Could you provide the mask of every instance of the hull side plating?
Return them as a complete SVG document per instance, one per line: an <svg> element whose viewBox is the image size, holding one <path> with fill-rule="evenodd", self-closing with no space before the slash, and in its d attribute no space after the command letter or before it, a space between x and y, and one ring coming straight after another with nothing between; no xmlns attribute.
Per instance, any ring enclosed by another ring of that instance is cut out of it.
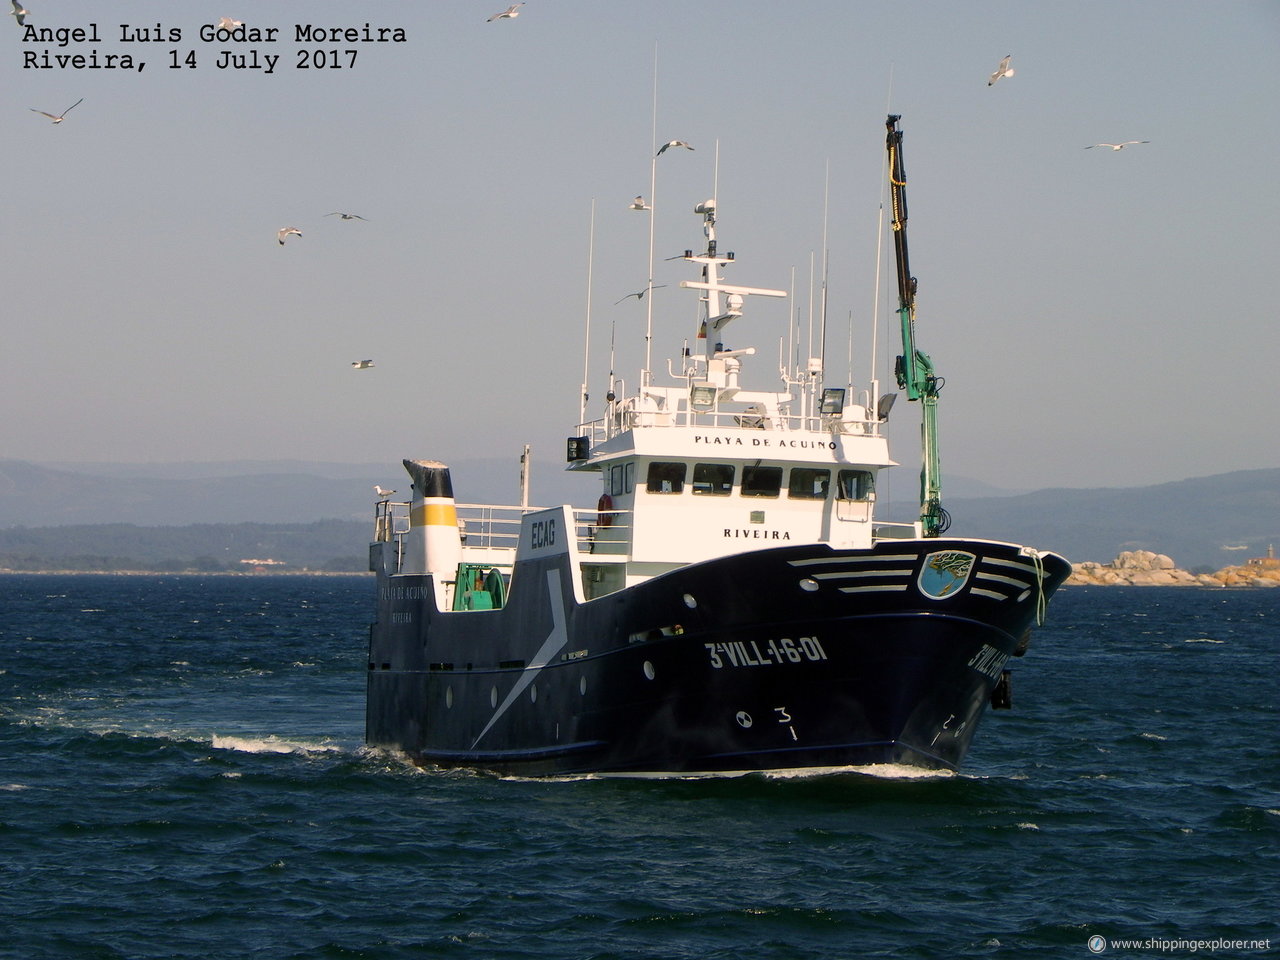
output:
<svg viewBox="0 0 1280 960"><path fill-rule="evenodd" d="M1037 564L1013 546L982 541L930 540L897 543L873 550L835 551L820 545L777 548L697 563L604 597L581 603L566 554L516 563L508 605L499 610L439 612L430 576L379 575L378 615L370 645L367 741L402 750L421 762L533 775L591 772L693 773L900 763L951 770L960 763L1007 660L1069 568L1052 554ZM935 570L949 557L971 558L962 578Z"/></svg>

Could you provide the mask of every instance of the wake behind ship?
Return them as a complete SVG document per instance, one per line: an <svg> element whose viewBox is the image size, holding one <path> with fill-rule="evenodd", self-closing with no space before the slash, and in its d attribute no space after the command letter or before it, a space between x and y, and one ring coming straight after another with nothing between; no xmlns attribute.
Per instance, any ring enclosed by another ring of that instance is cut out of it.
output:
<svg viewBox="0 0 1280 960"><path fill-rule="evenodd" d="M822 358L787 359L777 389L749 389L743 373L755 349L727 349L724 332L754 298L784 297L785 291L725 283L720 273L736 259L718 251L716 200L698 203L706 247L683 256L694 277L680 283L702 302L700 325L661 386L646 365L632 394L611 381L601 417L579 424L567 444L568 470L597 476L598 500L592 510L456 504L447 465L429 460L405 460L413 491L409 502L378 501L369 564L377 576L377 612L369 647L366 739L370 744L402 750L419 762L537 776L568 773L683 774L835 768L890 763L951 770L960 765L986 707L1009 705L1009 659L1024 652L1029 634L1071 566L1055 554L1004 542L945 537L948 518L941 506L935 412L941 380L915 342L914 285L907 261L905 187L897 116L887 121L903 351L895 366L898 386L922 411L921 510L912 523L885 523L875 518L877 478L891 465L884 428L895 394L880 394L878 384L827 386Z"/></svg>

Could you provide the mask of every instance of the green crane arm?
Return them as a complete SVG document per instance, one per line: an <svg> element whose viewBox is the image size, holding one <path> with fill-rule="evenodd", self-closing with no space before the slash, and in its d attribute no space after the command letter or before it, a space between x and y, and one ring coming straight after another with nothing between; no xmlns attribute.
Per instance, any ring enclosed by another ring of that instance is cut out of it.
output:
<svg viewBox="0 0 1280 960"><path fill-rule="evenodd" d="M896 126L901 116L889 115L886 121L891 217L895 249L899 290L899 313L903 351L895 360L895 375L899 389L905 391L909 401L922 401L922 462L920 492L920 519L925 536L936 537L944 533L951 521L941 504L941 475L937 431L937 400L944 380L937 376L930 357L918 349L915 342L915 300L917 281L910 271L906 231L907 211L905 192L906 181L901 151L902 133Z"/></svg>

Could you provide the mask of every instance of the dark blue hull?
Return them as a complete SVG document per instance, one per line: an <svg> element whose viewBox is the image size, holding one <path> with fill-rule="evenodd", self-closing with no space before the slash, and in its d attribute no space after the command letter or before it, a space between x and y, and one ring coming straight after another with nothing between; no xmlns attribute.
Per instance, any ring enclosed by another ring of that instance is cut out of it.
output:
<svg viewBox="0 0 1280 960"><path fill-rule="evenodd" d="M368 678L367 741L402 750L420 762L528 775L588 773L702 773L894 764L953 770L960 764L1003 671L1048 597L1069 573L1069 564L1052 554L1035 561L1010 544L964 540L926 540L884 544L873 550L835 551L821 544L770 549L695 564L595 600L578 603L565 556L516 563L507 606L494 611L437 612L428 576L379 576L378 620L372 627Z"/></svg>

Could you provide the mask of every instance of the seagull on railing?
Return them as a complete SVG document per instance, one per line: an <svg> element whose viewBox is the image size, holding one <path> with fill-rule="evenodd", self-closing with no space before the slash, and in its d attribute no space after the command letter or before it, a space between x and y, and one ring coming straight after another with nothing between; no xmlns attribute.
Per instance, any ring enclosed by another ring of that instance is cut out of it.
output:
<svg viewBox="0 0 1280 960"><path fill-rule="evenodd" d="M25 24L25 17L30 13L19 2L19 0L11 0L12 8L11 15L15 17L17 24L21 26Z"/></svg>
<svg viewBox="0 0 1280 960"><path fill-rule="evenodd" d="M288 236L302 236L301 231L293 227L287 227L279 229L277 235L279 245L284 245Z"/></svg>
<svg viewBox="0 0 1280 960"><path fill-rule="evenodd" d="M1098 143L1087 146L1083 149L1091 149L1095 147L1109 147L1114 151L1118 151L1123 149L1129 145L1150 143L1150 141L1144 140L1131 140L1119 144L1105 143Z"/></svg>
<svg viewBox="0 0 1280 960"><path fill-rule="evenodd" d="M687 142L680 140L673 140L662 145L655 156L661 156L667 149L672 148L683 147L691 151L695 149Z"/></svg>
<svg viewBox="0 0 1280 960"><path fill-rule="evenodd" d="M486 22L491 22L502 19L512 19L519 16L519 12L518 7L524 4L524 0L520 2L512 5L502 12L493 15L486 20Z"/></svg>
<svg viewBox="0 0 1280 960"><path fill-rule="evenodd" d="M389 490L383 488L379 485L375 485L374 489L379 500L387 500L398 491L393 489Z"/></svg>
<svg viewBox="0 0 1280 960"><path fill-rule="evenodd" d="M644 200L643 196L638 195L629 206L629 209L640 211L652 210L651 206Z"/></svg>
<svg viewBox="0 0 1280 960"><path fill-rule="evenodd" d="M1010 67L1011 55L1007 55L1002 59L996 71L989 77L988 86L992 86L1000 79L1004 77L1012 77L1015 73L1014 69Z"/></svg>
<svg viewBox="0 0 1280 960"><path fill-rule="evenodd" d="M61 114L56 115L34 108L29 109L51 119L53 124L57 124L62 123L67 113L84 100L82 98L64 110Z"/></svg>
<svg viewBox="0 0 1280 960"><path fill-rule="evenodd" d="M373 368L375 365L373 359L366 359L351 362L351 365L354 369L361 370Z"/></svg>

